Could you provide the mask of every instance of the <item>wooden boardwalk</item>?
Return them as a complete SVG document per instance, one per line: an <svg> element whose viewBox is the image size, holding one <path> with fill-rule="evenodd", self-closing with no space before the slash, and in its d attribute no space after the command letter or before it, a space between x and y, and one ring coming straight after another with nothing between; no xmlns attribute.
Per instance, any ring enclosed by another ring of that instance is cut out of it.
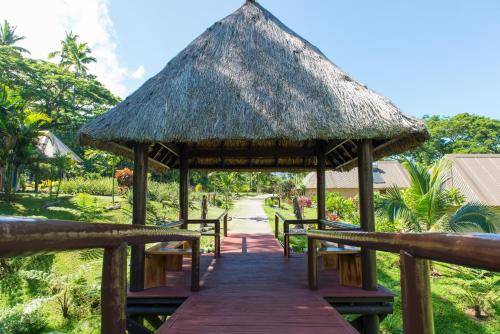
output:
<svg viewBox="0 0 500 334"><path fill-rule="evenodd" d="M201 292L193 293L161 327L156 333L318 333L357 333L341 315L322 298L321 291L313 292L307 289L306 272L304 256L288 259L283 256L283 249L277 240L270 234L233 234L222 240L222 257L207 264L207 257L204 262L208 266L203 276ZM180 295L187 294L186 289L177 289L172 287L148 292L152 295L172 294L176 289Z"/></svg>

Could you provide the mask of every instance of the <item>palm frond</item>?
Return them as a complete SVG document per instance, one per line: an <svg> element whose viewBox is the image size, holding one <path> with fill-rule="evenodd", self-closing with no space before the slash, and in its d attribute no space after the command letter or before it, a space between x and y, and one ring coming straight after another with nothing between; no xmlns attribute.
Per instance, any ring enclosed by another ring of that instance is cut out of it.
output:
<svg viewBox="0 0 500 334"><path fill-rule="evenodd" d="M450 218L448 224L450 230L457 232L478 229L486 233L496 233L495 223L498 219L498 217L492 209L488 206L476 203L467 203L458 209Z"/></svg>

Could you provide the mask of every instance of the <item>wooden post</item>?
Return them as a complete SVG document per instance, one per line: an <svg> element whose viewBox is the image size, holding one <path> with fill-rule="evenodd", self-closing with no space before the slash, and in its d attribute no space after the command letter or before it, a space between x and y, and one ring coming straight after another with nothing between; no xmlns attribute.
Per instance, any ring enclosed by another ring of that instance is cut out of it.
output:
<svg viewBox="0 0 500 334"><path fill-rule="evenodd" d="M228 233L228 214L226 213L223 218L224 237L227 237Z"/></svg>
<svg viewBox="0 0 500 334"><path fill-rule="evenodd" d="M39 192L39 179L40 167L40 163L37 161L36 163L34 177L34 192L37 193ZM1 181L0 183L0 191L1 189Z"/></svg>
<svg viewBox="0 0 500 334"><path fill-rule="evenodd" d="M312 238L307 237L307 241L308 249L307 253L308 263L307 261L308 269L308 284L310 289L313 290L317 289L317 262L316 245L316 241Z"/></svg>
<svg viewBox="0 0 500 334"><path fill-rule="evenodd" d="M375 232L373 194L373 149L371 140L362 140L358 142L358 170L359 192L360 218L362 231ZM376 258L375 251L362 247L361 252L362 280L362 287L366 290L377 290L376 265ZM377 315L363 315L364 330L368 334L379 333L379 319Z"/></svg>
<svg viewBox="0 0 500 334"><path fill-rule="evenodd" d="M133 187L133 225L145 225L146 213L147 174L148 162L148 144L136 144L134 147L134 164ZM133 245L131 248L130 275L130 291L142 291L144 288L144 274L145 252L145 245Z"/></svg>
<svg viewBox="0 0 500 334"><path fill-rule="evenodd" d="M200 239L195 239L191 241L192 249L192 255L191 278L191 290L193 291L197 291L199 290L200 278Z"/></svg>
<svg viewBox="0 0 500 334"><path fill-rule="evenodd" d="M317 172L316 170L317 178L317 217L319 221L325 219L326 203L325 205L326 200L325 177L325 170L326 166L325 161L325 157L322 149L318 149L317 158ZM323 224L318 223L318 229L323 229Z"/></svg>
<svg viewBox="0 0 500 334"><path fill-rule="evenodd" d="M112 334L117 333L122 334L126 334L126 280L127 276L126 272L127 256L127 245L124 242L117 247L107 248L104 251L102 275L101 300L101 333L108 334Z"/></svg>
<svg viewBox="0 0 500 334"><path fill-rule="evenodd" d="M279 218L275 213L275 238L278 238L279 236Z"/></svg>
<svg viewBox="0 0 500 334"><path fill-rule="evenodd" d="M434 326L429 276L429 261L427 260L416 258L404 251L400 251L401 289L403 316L403 328L405 334L434 334Z"/></svg>
<svg viewBox="0 0 500 334"><path fill-rule="evenodd" d="M284 256L286 256L290 257L290 253L289 238L289 224L286 220L283 222L284 232L283 230L284 238Z"/></svg>
<svg viewBox="0 0 500 334"><path fill-rule="evenodd" d="M179 202L180 206L179 219L185 221L181 228L187 229L188 223L187 225L188 215L188 184L189 180L188 159L186 146L185 144L181 146L180 155L180 166L179 170L180 174L179 186Z"/></svg>
<svg viewBox="0 0 500 334"><path fill-rule="evenodd" d="M220 220L216 220L215 227L215 231L214 245L215 243L214 252L214 257L216 258L220 256L220 239L221 241L220 234Z"/></svg>

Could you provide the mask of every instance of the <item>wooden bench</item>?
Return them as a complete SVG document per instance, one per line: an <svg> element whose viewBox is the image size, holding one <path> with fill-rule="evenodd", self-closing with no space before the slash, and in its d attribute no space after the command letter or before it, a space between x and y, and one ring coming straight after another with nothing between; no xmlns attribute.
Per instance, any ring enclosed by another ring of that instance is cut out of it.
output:
<svg viewBox="0 0 500 334"><path fill-rule="evenodd" d="M342 246L342 247L331 245L331 243L322 242L323 246L318 249L317 254L322 257L323 265L323 269L337 269L339 272L340 285L361 288L362 286L361 262L360 255L360 247Z"/></svg>
<svg viewBox="0 0 500 334"><path fill-rule="evenodd" d="M183 256L192 256L193 251L192 251L190 243L187 241L173 241L171 242L166 242L154 244L153 246L148 248L145 252L145 288L150 288L162 286L165 286L167 282L167 271L178 271L182 270L183 260Z"/></svg>

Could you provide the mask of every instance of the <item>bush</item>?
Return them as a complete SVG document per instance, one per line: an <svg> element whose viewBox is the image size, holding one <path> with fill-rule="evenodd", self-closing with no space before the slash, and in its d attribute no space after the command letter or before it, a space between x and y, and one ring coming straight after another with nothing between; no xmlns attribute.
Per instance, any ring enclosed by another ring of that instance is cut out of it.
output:
<svg viewBox="0 0 500 334"><path fill-rule="evenodd" d="M311 208L312 206L312 201L311 199L307 197L302 196L298 198L299 206L301 208Z"/></svg>
<svg viewBox="0 0 500 334"><path fill-rule="evenodd" d="M0 320L0 333L5 334L28 334L39 333L47 327L47 323L44 316L41 312L37 310L30 312L24 312L20 309L17 308L6 311L1 317Z"/></svg>
<svg viewBox="0 0 500 334"><path fill-rule="evenodd" d="M92 179L88 178L78 177L72 179L64 180L61 184L61 193L69 194L86 193L92 195L112 195L112 189L113 181L111 177L105 177ZM117 182L115 182L115 194L117 191Z"/></svg>

